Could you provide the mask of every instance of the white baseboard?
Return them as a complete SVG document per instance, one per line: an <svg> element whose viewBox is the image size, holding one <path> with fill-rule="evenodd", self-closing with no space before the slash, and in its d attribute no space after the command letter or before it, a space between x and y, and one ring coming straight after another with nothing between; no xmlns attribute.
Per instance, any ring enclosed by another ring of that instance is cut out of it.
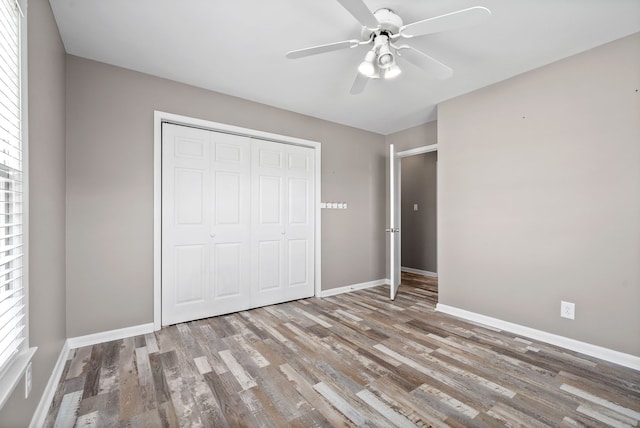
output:
<svg viewBox="0 0 640 428"><path fill-rule="evenodd" d="M93 345L106 342L154 332L154 322L145 324L134 326L108 331L82 336L74 337L68 339L69 349L75 349L81 347Z"/></svg>
<svg viewBox="0 0 640 428"><path fill-rule="evenodd" d="M438 303L435 310L441 312L474 322L514 333L574 351L637 370L640 370L640 357L572 339L532 328L490 317L454 307Z"/></svg>
<svg viewBox="0 0 640 428"><path fill-rule="evenodd" d="M380 279L376 280L367 282L344 286L321 291L320 297L327 297L358 290L384 285L388 285L391 281L388 279Z"/></svg>
<svg viewBox="0 0 640 428"><path fill-rule="evenodd" d="M412 273L424 276L437 278L438 274L434 272L427 271L408 267L401 267L401 271L403 272Z"/></svg>
<svg viewBox="0 0 640 428"><path fill-rule="evenodd" d="M37 428L45 426L45 420L56 391L67 361L70 349L68 340L65 340L57 360L34 413L29 426L31 428Z"/></svg>

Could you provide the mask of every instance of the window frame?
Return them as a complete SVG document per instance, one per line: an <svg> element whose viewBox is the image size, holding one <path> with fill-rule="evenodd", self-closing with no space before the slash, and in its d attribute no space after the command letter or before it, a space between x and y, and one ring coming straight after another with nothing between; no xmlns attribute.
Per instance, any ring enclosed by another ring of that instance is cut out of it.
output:
<svg viewBox="0 0 640 428"><path fill-rule="evenodd" d="M22 224L23 246L22 265L23 273L22 278L25 303L24 316L24 340L19 349L18 353L12 357L11 361L0 374L0 409L2 409L14 392L28 368L37 348L30 346L29 321L29 216L29 165L28 124L28 50L27 29L28 25L27 14L28 0L8 0L16 2L20 10L20 84L21 126L23 193L23 214ZM26 384L23 396L27 397Z"/></svg>

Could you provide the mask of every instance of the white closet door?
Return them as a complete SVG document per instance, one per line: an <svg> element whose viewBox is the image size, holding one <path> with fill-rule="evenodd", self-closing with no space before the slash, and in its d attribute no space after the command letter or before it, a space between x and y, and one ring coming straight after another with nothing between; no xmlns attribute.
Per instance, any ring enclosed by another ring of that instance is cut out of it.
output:
<svg viewBox="0 0 640 428"><path fill-rule="evenodd" d="M176 125L163 124L162 213L162 324L166 325L246 309L250 306L250 276L248 272L250 261L250 139Z"/></svg>
<svg viewBox="0 0 640 428"><path fill-rule="evenodd" d="M257 307L312 296L314 292L314 165L314 149L257 140L252 140L252 263L252 306Z"/></svg>
<svg viewBox="0 0 640 428"><path fill-rule="evenodd" d="M309 297L314 295L315 276L314 272L315 254L314 232L315 228L315 151L311 148L288 145L286 151L286 224L285 247L287 269L284 300L291 300Z"/></svg>
<svg viewBox="0 0 640 428"><path fill-rule="evenodd" d="M211 254L210 271L212 276L211 301L214 307L209 316L218 315L248 309L251 305L250 293L251 237L251 184L250 177L251 161L250 138L208 131L212 139L212 198L210 239L211 237Z"/></svg>

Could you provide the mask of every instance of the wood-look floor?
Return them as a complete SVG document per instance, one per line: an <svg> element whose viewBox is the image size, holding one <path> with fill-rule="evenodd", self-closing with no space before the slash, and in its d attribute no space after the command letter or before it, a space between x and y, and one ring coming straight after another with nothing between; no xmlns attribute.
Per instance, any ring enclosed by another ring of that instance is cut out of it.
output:
<svg viewBox="0 0 640 428"><path fill-rule="evenodd" d="M632 370L521 337L472 324L434 311L438 286L434 279L404 274L402 288L395 302L389 302L387 286L320 299L312 298L168 327L154 333L77 349L69 357L45 426L74 427L162 426L205 427L435 426L473 427L488 426L569 426L638 426L640 418L640 373Z"/></svg>

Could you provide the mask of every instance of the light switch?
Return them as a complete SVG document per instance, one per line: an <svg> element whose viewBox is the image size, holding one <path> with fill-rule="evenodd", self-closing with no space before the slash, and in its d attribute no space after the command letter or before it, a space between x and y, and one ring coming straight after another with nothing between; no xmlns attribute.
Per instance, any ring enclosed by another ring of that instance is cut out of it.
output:
<svg viewBox="0 0 640 428"><path fill-rule="evenodd" d="M416 211L418 211L418 204L414 204L413 206L413 210Z"/></svg>

